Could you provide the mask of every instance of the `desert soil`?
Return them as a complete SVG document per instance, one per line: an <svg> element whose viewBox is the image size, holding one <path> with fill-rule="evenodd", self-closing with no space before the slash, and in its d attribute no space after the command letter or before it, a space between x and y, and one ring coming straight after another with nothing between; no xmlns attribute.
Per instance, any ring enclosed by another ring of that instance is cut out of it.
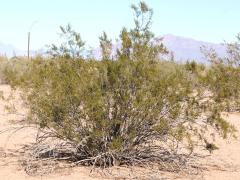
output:
<svg viewBox="0 0 240 180"><path fill-rule="evenodd" d="M33 176L26 173L21 163L24 154L22 147L30 144L35 141L37 129L33 127L31 128L18 129L16 132L12 129L20 127L21 121L26 118L27 112L22 103L19 92L13 90L7 85L0 85L0 180L23 180L27 179L32 180L44 179L55 180L61 180L69 179L73 180L86 179L150 179L195 179L218 180L240 180L240 135L238 132L239 138L237 139L232 139L223 140L219 138L216 138L216 145L220 148L210 155L208 152L198 151L209 157L202 159L200 163L205 169L197 175L178 174L163 172L151 173L147 173L147 170L141 169L137 169L133 170L128 168L119 167L109 170L118 175L118 178L113 178L117 176L113 176L107 178L99 173L90 173L91 168L83 167L62 168L53 172L53 173L45 175L37 175ZM234 125L239 132L240 130L240 113L230 113L224 115L230 123Z"/></svg>

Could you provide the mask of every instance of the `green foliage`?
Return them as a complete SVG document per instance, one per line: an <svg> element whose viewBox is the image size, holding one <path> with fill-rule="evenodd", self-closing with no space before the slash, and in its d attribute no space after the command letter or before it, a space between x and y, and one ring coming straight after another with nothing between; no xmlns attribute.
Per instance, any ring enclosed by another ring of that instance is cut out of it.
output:
<svg viewBox="0 0 240 180"><path fill-rule="evenodd" d="M237 41L232 43L225 43L225 44L227 48L228 57L226 59L225 57L225 62L229 65L233 67L240 68L240 33L239 33L236 38L237 38Z"/></svg>
<svg viewBox="0 0 240 180"><path fill-rule="evenodd" d="M99 37L101 50L102 52L102 57L103 61L104 59L108 59L112 58L109 56L111 56L112 48L112 41L109 39L108 38L106 32L103 32L103 35Z"/></svg>
<svg viewBox="0 0 240 180"><path fill-rule="evenodd" d="M4 73L5 69L7 65L8 61L6 57L0 57L0 84L7 82L6 81L6 77Z"/></svg>
<svg viewBox="0 0 240 180"><path fill-rule="evenodd" d="M16 58L12 59L9 59L11 60L5 59L4 62L1 62L1 78L3 83L7 83L12 85L14 87L21 84L22 82L22 78L25 76L23 76L25 73L27 71L30 60L22 58Z"/></svg>
<svg viewBox="0 0 240 180"><path fill-rule="evenodd" d="M222 104L224 109L229 111L232 110L238 110L240 107L240 89L239 91L240 83L239 79L240 77L240 68L239 64L240 58L240 40L239 35L235 43L226 43L227 53L226 57L219 57L215 51L211 49L206 49L205 47L204 53L211 63L211 65L206 71L205 75L202 79L207 87L213 92L213 97L217 102Z"/></svg>
<svg viewBox="0 0 240 180"><path fill-rule="evenodd" d="M167 50L161 42L162 39L156 38L155 38L153 33L150 30L151 25L152 21L153 10L147 6L146 2L141 1L138 5L133 5L131 6L133 10L134 14L134 21L135 27L129 31L125 28L122 29L120 36L121 43L122 45L121 49L118 53L120 57L122 56L127 57L133 60L146 59L150 61L154 60L158 60L160 54L167 54L168 52Z"/></svg>
<svg viewBox="0 0 240 180"><path fill-rule="evenodd" d="M215 150L219 149L215 144L211 143L209 143L205 138L204 143L205 141L205 146L206 150L207 150L211 153Z"/></svg>
<svg viewBox="0 0 240 180"><path fill-rule="evenodd" d="M192 62L187 61L185 67L186 65L186 70L193 72L192 73L196 72L197 68L197 63L194 61L190 61Z"/></svg>
<svg viewBox="0 0 240 180"><path fill-rule="evenodd" d="M60 26L61 33L60 36L63 40L62 44L58 47L58 45L52 44L52 45L47 48L49 48L47 52L52 58L65 58L69 59L70 58L74 59L78 59L82 57L82 51L83 53L85 43L81 38L80 34L73 30L70 24L69 23L66 27Z"/></svg>
<svg viewBox="0 0 240 180"><path fill-rule="evenodd" d="M47 129L51 131L53 136L69 141L78 149L77 154L77 159L87 159L98 156L100 154L109 154L123 164L130 153L135 156L139 153L154 152L156 145L152 140L159 142L163 142L174 141L179 143L185 140L190 143L185 147L193 150L194 144L192 137L205 136L199 131L196 135L196 132L200 127L195 126L201 121L201 123L215 127L221 132L224 138L233 128L224 120L219 118L219 111L217 111L215 105L207 101L199 103L202 99L201 94L202 89L197 87L191 77L192 74L185 70L184 66L171 62L154 62L146 60L131 61L127 58L121 58L114 61L82 61L84 60L71 61L64 59L45 60L37 59L28 64L28 70L19 78L20 84L28 95L28 103L30 110L32 123L39 125L40 129ZM204 107L209 107L206 112ZM145 148L144 144L149 144ZM159 146L159 151L163 147ZM196 90L198 93L193 95Z"/></svg>
<svg viewBox="0 0 240 180"><path fill-rule="evenodd" d="M118 51L119 56L126 57L126 58L130 58L131 49L132 45L132 42L129 34L126 28L123 28L120 34L121 44L122 46L120 51Z"/></svg>
<svg viewBox="0 0 240 180"><path fill-rule="evenodd" d="M216 63L208 68L195 62L188 62L184 65L160 60L159 54L168 52L164 46L156 42L150 28L153 11L143 2L139 2L138 6L132 6L135 14L135 27L129 31L125 28L120 32L121 46L118 59L110 60L112 45L105 32L99 39L103 57L102 61L83 59L81 54L84 44L79 34L72 30L71 26L61 27L62 35L67 40L59 47L52 45L49 52L53 59L44 59L38 58L31 61L18 62L17 66L11 63L5 68L5 74L9 83L22 88L26 95L30 113L30 122L38 125L41 130L47 130L51 132L51 137L56 137L71 143L76 150L74 158L81 161L85 161L95 165L97 161L99 166L114 165L116 160L121 163L128 163L132 164L146 158L162 163L162 159L169 150L166 144L171 143L170 150L178 150L178 144L184 141L183 146L192 152L194 147L194 139L207 142L204 136L208 126L215 128L225 139L229 133L234 132L234 127L221 118L220 113L226 106L226 100L232 98L239 98L239 67L226 65L225 63ZM205 148L212 151L216 147L207 144ZM204 96L209 90L212 95ZM68 61L72 58L76 61Z"/></svg>

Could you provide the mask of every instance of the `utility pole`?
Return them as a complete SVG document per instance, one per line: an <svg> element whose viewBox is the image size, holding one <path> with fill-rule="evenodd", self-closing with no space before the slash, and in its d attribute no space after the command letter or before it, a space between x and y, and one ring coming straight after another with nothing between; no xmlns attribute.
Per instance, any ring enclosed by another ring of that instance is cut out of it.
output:
<svg viewBox="0 0 240 180"><path fill-rule="evenodd" d="M38 23L38 21L34 21L29 28L28 35L28 44L27 51L28 59L30 59L30 46L31 34L31 30L33 26L37 23Z"/></svg>
<svg viewBox="0 0 240 180"><path fill-rule="evenodd" d="M28 52L27 50L28 54L28 60L30 56L30 32L28 32Z"/></svg>

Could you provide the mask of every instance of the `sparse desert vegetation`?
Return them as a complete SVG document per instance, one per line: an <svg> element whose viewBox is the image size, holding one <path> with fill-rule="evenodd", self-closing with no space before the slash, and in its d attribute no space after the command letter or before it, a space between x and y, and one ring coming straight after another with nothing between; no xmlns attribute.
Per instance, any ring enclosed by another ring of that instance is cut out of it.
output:
<svg viewBox="0 0 240 180"><path fill-rule="evenodd" d="M151 29L153 11L144 1L132 6L135 25L132 29L122 28L119 36L121 45L116 54L112 55L112 41L105 32L99 39L102 55L101 61L83 53L85 43L78 32L74 31L71 25L61 26L62 44L48 46L48 56L40 56L29 59L19 58L8 59L3 57L0 60L0 73L1 83L0 87L5 89L1 90L0 98L4 105L3 111L18 116L12 124L4 125L1 134L12 132L13 134L29 128L32 136L31 143L27 143L21 149L20 153L22 157L18 162L29 175L45 175L66 168L85 168L99 178L135 178L145 179L149 178L181 178L187 175L192 178L199 178L215 155L215 150L221 152L225 142L235 142L238 137L239 123L231 119L232 115L240 121L238 113L240 108L240 65L239 36L235 43L226 43L227 53L226 57L219 57L215 51L206 47L202 49L203 53L209 60L209 64L201 64L194 60L183 63L175 61L174 57L168 58L169 52L160 39L156 39ZM16 106L16 97L22 104ZM176 173L183 173L179 177L175 177ZM144 167L146 174L140 174ZM11 91L13 95L5 95ZM236 146L240 149L239 142Z"/></svg>

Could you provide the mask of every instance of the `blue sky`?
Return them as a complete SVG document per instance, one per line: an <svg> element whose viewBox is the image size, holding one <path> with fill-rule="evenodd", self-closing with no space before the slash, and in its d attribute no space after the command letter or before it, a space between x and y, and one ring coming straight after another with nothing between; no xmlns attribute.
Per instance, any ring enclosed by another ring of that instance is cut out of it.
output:
<svg viewBox="0 0 240 180"><path fill-rule="evenodd" d="M0 6L0 42L13 45L21 49L26 49L27 33L32 23L37 20L38 22L31 28L32 39L31 49L38 49L48 44L59 42L58 34L59 30L59 25L65 25L70 22L74 29L81 33L82 38L91 46L98 46L98 38L102 31L106 31L109 36L114 40L118 37L120 31L123 26L129 27L133 26L132 15L130 4L140 2L136 0L45 0L2 0ZM235 37L240 30L240 0L147 0L145 1L154 11L152 30L157 35L172 34L196 39L206 41L218 43L223 42L223 40L231 41L235 40Z"/></svg>

